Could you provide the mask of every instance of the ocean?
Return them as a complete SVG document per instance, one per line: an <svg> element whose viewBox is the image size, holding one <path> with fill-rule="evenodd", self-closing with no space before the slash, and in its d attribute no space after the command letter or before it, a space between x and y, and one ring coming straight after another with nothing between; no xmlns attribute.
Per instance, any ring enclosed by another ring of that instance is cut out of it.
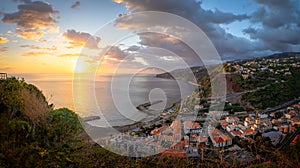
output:
<svg viewBox="0 0 300 168"><path fill-rule="evenodd" d="M36 85L45 95L49 103L53 103L55 108L59 108L66 107L74 111L81 117L96 116L100 116L100 120L90 122L90 124L97 126L111 126L115 125L117 126L131 124L140 121L147 121L155 118L162 112L164 108L169 107L183 98L190 94L195 90L195 86L189 84L185 82L167 79L157 78L153 75L138 75L134 76L130 75L117 75L112 77L111 75L97 75L94 81L79 81L80 85L73 85L73 75L69 74L13 74L17 77L24 78L26 82ZM161 102L151 106L146 112L142 112L136 109L138 105L149 102L154 102L159 101Z"/></svg>

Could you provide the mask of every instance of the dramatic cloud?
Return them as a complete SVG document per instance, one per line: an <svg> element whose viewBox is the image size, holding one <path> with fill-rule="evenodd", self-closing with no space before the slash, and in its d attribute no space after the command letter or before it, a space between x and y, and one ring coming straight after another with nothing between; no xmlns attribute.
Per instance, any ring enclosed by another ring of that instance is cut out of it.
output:
<svg viewBox="0 0 300 168"><path fill-rule="evenodd" d="M79 5L80 7L80 1L77 1L69 8L74 9L76 9Z"/></svg>
<svg viewBox="0 0 300 168"><path fill-rule="evenodd" d="M285 0L287 1L277 0L272 1L266 0L253 0L253 2L261 6L257 11L252 14L235 14L221 11L217 9L213 10L204 9L201 5L201 1L189 0L184 1L168 0L161 1L161 0L142 1L134 0L114 0L118 3L124 3L130 12L153 11L158 11L167 12L181 16L191 21L202 29L213 43L223 59L227 60L241 58L247 58L255 56L261 56L276 52L290 51L299 50L300 46L299 47L300 38L295 34L299 34L300 25L299 4L298 0ZM157 35L141 35L140 37L142 45L149 46L162 47L181 55L181 51L186 51L190 50L189 47L181 43L176 43L168 37L162 37L162 35ZM115 25L118 28L122 28L136 30L146 29L154 23L144 21L144 20L137 17L122 17L122 15L117 19ZM249 35L251 39L236 36L228 32L224 27L227 25L237 21L243 21L245 20L250 21L253 25L243 31L245 34ZM173 27L166 31L179 32L175 27ZM163 25L168 26L168 22L164 20ZM193 55L193 53L189 51L186 55ZM155 22L160 18L154 18ZM162 33L164 33L164 29L162 28Z"/></svg>
<svg viewBox="0 0 300 168"><path fill-rule="evenodd" d="M9 40L7 38L1 37L0 38L0 44L7 43Z"/></svg>
<svg viewBox="0 0 300 168"><path fill-rule="evenodd" d="M32 45L22 45L19 47L26 48L27 48L39 50L53 50L51 51L57 50L57 47L54 46L50 47L43 47Z"/></svg>
<svg viewBox="0 0 300 168"><path fill-rule="evenodd" d="M27 53L23 53L22 56L29 57L35 57L40 56L51 55L51 53L45 52L25 52Z"/></svg>
<svg viewBox="0 0 300 168"><path fill-rule="evenodd" d="M45 33L50 32L53 30L51 29L56 29L55 25L57 21L54 17L54 15L58 13L58 11L53 10L52 6L46 2L38 1L36 1L32 2L27 0L25 4L18 5L18 10L20 11L13 13L5 13L3 18L1 19L5 23L13 23L17 25L16 27L16 31L20 37L24 38L25 39L32 39L36 40L39 39L44 36Z"/></svg>
<svg viewBox="0 0 300 168"><path fill-rule="evenodd" d="M63 37L64 37L69 40L69 44L70 44L69 48L77 47L82 46L84 46L90 49L100 49L98 48L98 44L101 40L101 38L100 37L94 36L88 33L82 32L78 32L74 30L67 30L67 32L63 33Z"/></svg>
<svg viewBox="0 0 300 168"><path fill-rule="evenodd" d="M162 48L174 53L174 55L173 57L179 56L189 63L192 64L192 63L196 63L200 61L199 58L195 52L188 46L183 42L168 35L156 33L142 33L144 34L140 34L140 44L144 46L153 47ZM159 53L155 53L157 54L161 54ZM155 55L155 54L154 52L153 55Z"/></svg>
<svg viewBox="0 0 300 168"><path fill-rule="evenodd" d="M239 38L228 33L220 26L221 24L225 25L237 21L241 21L250 18L246 14L238 15L221 11L217 9L213 11L214 10L206 10L201 7L201 2L197 2L193 0L181 1L170 0L162 1L157 0L149 1L121 0L123 1L117 1L120 2L125 3L127 8L135 12L146 11L160 11L172 13L183 17L191 21L195 24L199 26L209 37L213 42L218 50L219 51L225 51L221 54L223 58L230 59L229 57L233 57L237 55L236 48L229 48L222 43L226 40L230 40L230 44L235 44L235 47L238 47L240 41L245 41L243 44L248 40ZM158 47L162 47L171 51L179 55L186 55L184 56L187 60L190 56L195 58L195 53L188 46L181 42L176 42L176 45L174 45L174 41L170 38L163 37L153 38L153 36L162 36L160 35L142 35L141 40L141 44L146 45ZM120 28L139 29L143 29L154 23L147 22L146 24L142 19L137 18L123 17L119 17L116 21L116 27ZM176 28L168 28L167 32L168 31L176 32L184 32L184 30L176 30ZM251 50L247 48L247 50L237 54L244 54ZM168 25L168 22L163 21L162 25ZM188 38L194 38L190 33ZM189 61L193 62L194 59L190 59Z"/></svg>
<svg viewBox="0 0 300 168"><path fill-rule="evenodd" d="M250 35L251 39L259 41L264 44L268 48L273 51L294 51L299 50L300 46L300 39L298 35L300 32L300 12L299 8L300 4L298 0L284 0L286 1L276 0L271 1L265 0L253 0L260 5L260 8L252 14L250 21L254 24L262 25L257 28L250 27L244 30L244 33Z"/></svg>
<svg viewBox="0 0 300 168"><path fill-rule="evenodd" d="M103 50L106 51L105 55L105 59L116 60L120 60L124 59L127 55L127 53L126 52L121 50L119 47L115 46L109 46L111 47L107 47L107 48Z"/></svg>

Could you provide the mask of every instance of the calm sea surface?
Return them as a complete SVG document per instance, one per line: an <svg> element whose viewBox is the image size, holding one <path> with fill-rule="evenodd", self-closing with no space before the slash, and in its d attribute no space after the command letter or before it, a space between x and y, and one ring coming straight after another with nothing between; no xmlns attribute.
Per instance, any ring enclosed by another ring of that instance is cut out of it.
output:
<svg viewBox="0 0 300 168"><path fill-rule="evenodd" d="M112 76L106 75L96 76L95 81L80 81L78 85L73 85L73 76L68 74L15 74L14 76L25 78L26 82L36 85L44 94L50 103L54 104L56 108L66 107L71 109L83 117L96 115L101 117L101 120L95 121L90 124L101 126L106 126L107 122L111 125L121 125L133 123L142 120L151 120L160 114L163 108L168 107L182 98L190 94L194 91L195 87L189 84L179 81L157 78L152 75L141 75L137 76L123 75L114 76L112 81ZM149 111L145 112L138 111L135 107L141 104L152 101L159 101L162 100L162 102L155 105L151 106Z"/></svg>

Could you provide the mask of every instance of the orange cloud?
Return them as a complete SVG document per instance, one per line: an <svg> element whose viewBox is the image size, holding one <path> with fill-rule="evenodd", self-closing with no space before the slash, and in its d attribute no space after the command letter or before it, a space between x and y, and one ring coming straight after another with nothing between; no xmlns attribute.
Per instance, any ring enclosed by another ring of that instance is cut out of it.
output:
<svg viewBox="0 0 300 168"><path fill-rule="evenodd" d="M52 55L50 53L46 52L26 52L28 53L23 53L22 56L30 57L43 56L48 55Z"/></svg>
<svg viewBox="0 0 300 168"><path fill-rule="evenodd" d="M4 23L12 23L17 25L16 30L18 34L18 36L23 38L26 39L32 39L37 40L44 36L45 32L51 32L50 30L55 28L56 30L55 25L57 22L55 18L53 16L59 12L54 10L50 4L40 1L35 1L19 5L18 6L19 11L14 13L8 13L4 14L4 16L2 20Z"/></svg>
<svg viewBox="0 0 300 168"><path fill-rule="evenodd" d="M10 67L0 67L0 71L7 71L13 69Z"/></svg>
<svg viewBox="0 0 300 168"><path fill-rule="evenodd" d="M1 37L0 38L0 44L3 43L7 43L9 40L7 38Z"/></svg>
<svg viewBox="0 0 300 168"><path fill-rule="evenodd" d="M57 47L54 46L50 47L43 47L32 45L22 45L19 47L26 48L27 48L39 50L49 50L53 51L57 50Z"/></svg>
<svg viewBox="0 0 300 168"><path fill-rule="evenodd" d="M57 57L74 57L83 56L87 56L85 54L75 53L71 53L67 54L62 54Z"/></svg>
<svg viewBox="0 0 300 168"><path fill-rule="evenodd" d="M98 44L101 40L101 38L96 36L94 36L88 33L84 32L78 32L72 29L71 30L67 30L67 32L63 33L63 37L69 40L69 42L70 46L67 48L72 48L77 47L84 46L90 49L99 49Z"/></svg>
<svg viewBox="0 0 300 168"><path fill-rule="evenodd" d="M0 50L0 52L4 52L8 51L8 47L1 47Z"/></svg>

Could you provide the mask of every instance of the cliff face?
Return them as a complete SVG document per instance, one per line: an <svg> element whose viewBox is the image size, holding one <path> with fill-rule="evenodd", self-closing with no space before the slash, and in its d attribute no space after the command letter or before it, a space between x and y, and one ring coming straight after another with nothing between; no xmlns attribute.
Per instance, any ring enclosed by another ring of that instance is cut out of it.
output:
<svg viewBox="0 0 300 168"><path fill-rule="evenodd" d="M198 83L199 93L200 97L204 97L211 96L211 87L212 87L211 83L213 82L214 83L215 93L214 91L214 96L220 96L224 95L224 91L219 89L223 89L226 84L226 94L231 94L233 93L242 91L234 80L230 75L225 75L225 81L220 74L223 74L223 69L222 65L218 65L220 66L213 66L209 76L206 67L194 67L187 69L180 69L165 73L156 75L156 77L171 79L181 80L187 82L191 82L194 84ZM208 67L208 68L212 68L212 67Z"/></svg>
<svg viewBox="0 0 300 168"><path fill-rule="evenodd" d="M207 75L207 71L205 67L201 66L197 66L199 67L193 67L185 69L177 69L170 72L169 72L158 74L155 76L159 78L171 79L182 80L182 81L191 82L195 83L201 79L206 75Z"/></svg>
<svg viewBox="0 0 300 168"><path fill-rule="evenodd" d="M227 94L231 94L239 92L243 92L245 90L241 88L240 89L239 83L238 85L237 80L236 82L231 74L227 74L226 77L227 90Z"/></svg>

